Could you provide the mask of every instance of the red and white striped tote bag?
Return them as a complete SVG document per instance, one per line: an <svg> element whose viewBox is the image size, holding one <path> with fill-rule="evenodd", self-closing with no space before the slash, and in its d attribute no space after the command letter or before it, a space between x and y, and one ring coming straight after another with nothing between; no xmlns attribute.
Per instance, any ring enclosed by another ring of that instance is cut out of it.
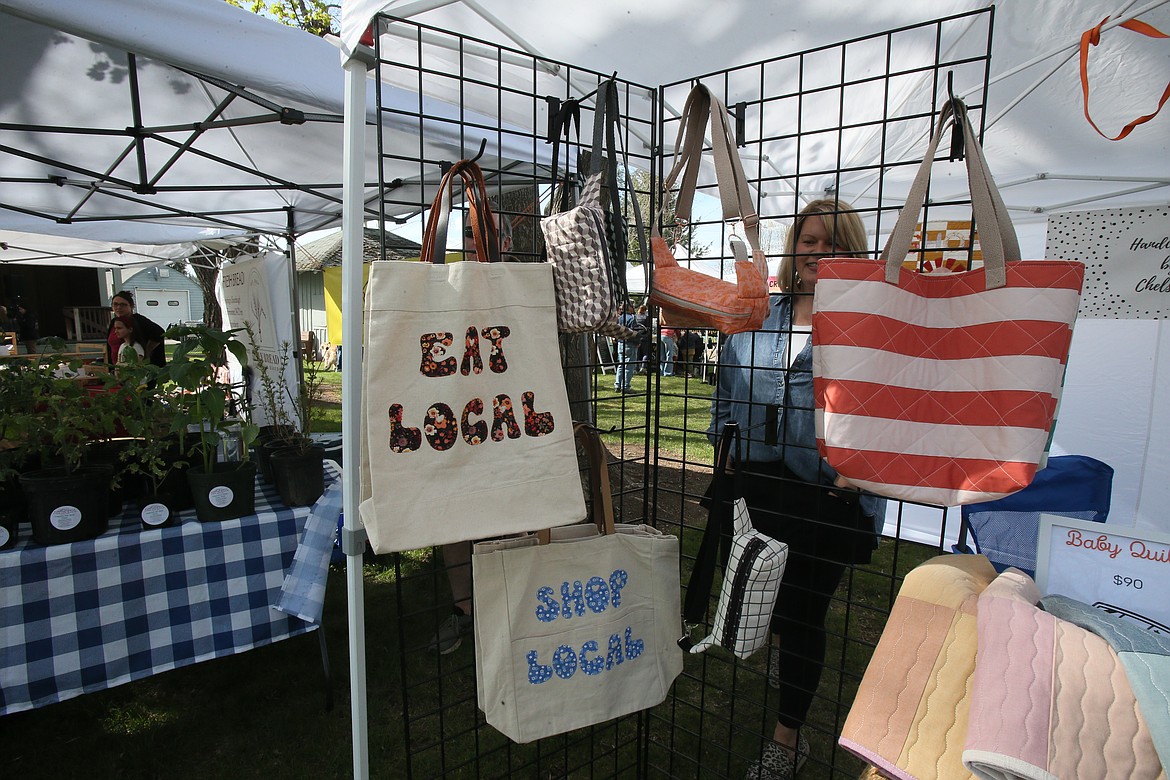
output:
<svg viewBox="0 0 1170 780"><path fill-rule="evenodd" d="M950 506L997 499L1029 485L1045 452L1057 407L1083 281L1084 265L1070 261L1020 261L1017 241L961 103L956 118L966 135L967 165L976 220L983 238L984 268L939 276L914 273L902 267L923 201L930 167L951 106L941 112L938 130L881 260L833 258L820 261L815 291L812 341L818 448L821 454L838 472L864 489L892 498Z"/></svg>

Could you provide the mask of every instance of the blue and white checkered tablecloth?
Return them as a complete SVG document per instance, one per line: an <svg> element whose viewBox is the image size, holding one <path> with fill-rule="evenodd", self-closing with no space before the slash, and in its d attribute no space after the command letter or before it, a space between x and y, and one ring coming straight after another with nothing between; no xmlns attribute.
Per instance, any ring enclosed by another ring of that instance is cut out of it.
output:
<svg viewBox="0 0 1170 780"><path fill-rule="evenodd" d="M185 665L236 653L316 629L316 625L274 609L312 507L286 508L270 485L257 485L256 515L222 522L198 523L192 509L182 513L180 526L144 531L133 507L111 521L109 532L93 540L45 547L33 543L26 523L16 546L0 553L0 715L46 705ZM339 478L339 469L327 462L327 487ZM323 599L322 586L313 593Z"/></svg>

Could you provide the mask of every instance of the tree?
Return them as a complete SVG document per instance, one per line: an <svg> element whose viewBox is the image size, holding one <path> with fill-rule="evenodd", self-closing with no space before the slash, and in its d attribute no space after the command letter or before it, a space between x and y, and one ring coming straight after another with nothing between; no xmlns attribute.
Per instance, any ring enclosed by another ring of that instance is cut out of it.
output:
<svg viewBox="0 0 1170 780"><path fill-rule="evenodd" d="M224 0L231 5L270 17L288 26L299 28L318 36L337 34L340 28L339 21L340 5L336 3L328 3L323 0Z"/></svg>
<svg viewBox="0 0 1170 780"><path fill-rule="evenodd" d="M670 192L663 200L658 223L662 226L661 233L668 246L682 245L691 257L700 256L710 250L710 244L700 243L696 240L696 227L690 224L683 226L676 223L674 193ZM657 185L652 186L651 176L648 171L634 169L626 172L619 166L618 174L620 178L624 174L628 176L649 231L649 216L651 212L651 198L657 194ZM631 261L640 262L639 248L633 232L631 232L628 257ZM628 202L630 194L623 182L623 201Z"/></svg>
<svg viewBox="0 0 1170 780"><path fill-rule="evenodd" d="M202 322L206 326L217 329L222 328L223 318L216 292L216 284L220 270L227 261L245 254L255 254L258 250L258 238L253 236L239 243L235 243L220 249L214 249L201 245L199 250L185 261L180 261L175 266L183 270L179 264L186 263L203 293L204 307Z"/></svg>

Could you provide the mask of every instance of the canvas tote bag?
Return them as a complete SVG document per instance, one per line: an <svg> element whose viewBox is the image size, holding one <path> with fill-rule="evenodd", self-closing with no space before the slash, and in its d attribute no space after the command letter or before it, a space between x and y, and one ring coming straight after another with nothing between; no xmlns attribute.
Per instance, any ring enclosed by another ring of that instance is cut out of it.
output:
<svg viewBox="0 0 1170 780"><path fill-rule="evenodd" d="M422 262L386 261L372 263L366 294L366 345L363 368L363 497L361 513L374 552L385 553L574 523L585 517L571 421L559 355L551 270L547 264L482 261L500 253L482 176L476 163L461 160L445 175L426 222ZM464 184L479 262L442 263L455 183Z"/></svg>
<svg viewBox="0 0 1170 780"><path fill-rule="evenodd" d="M819 262L812 326L814 389L818 451L838 472L865 490L896 499L952 506L997 499L1028 486L1045 452L1060 395L1085 269L1080 262L1049 260L1021 261L1017 239L962 103L942 110L937 129L881 259L831 258ZM912 272L902 267L925 196L932 162L948 118L961 126L967 147L966 163L985 267L953 274L931 275Z"/></svg>
<svg viewBox="0 0 1170 780"><path fill-rule="evenodd" d="M590 460L595 523L551 529L543 545L536 535L475 544L472 558L478 701L488 723L515 742L527 742L623 716L662 703L683 665L683 654L676 643L679 630L679 550L677 538L645 525L614 524L605 449L593 428L581 430Z"/></svg>
<svg viewBox="0 0 1170 780"><path fill-rule="evenodd" d="M684 107L674 151L675 163L663 182L667 193L681 174L681 182L675 204L675 219L682 224L689 220L704 144L704 124L709 120L716 176L724 220L740 220L751 251L737 238L731 241L735 265L736 282L722 280L679 265L655 225L651 237L651 247L654 266L650 302L661 310L663 322L672 327L713 328L727 334L759 330L769 311L768 271L766 257L760 248L758 222L725 108L720 100L704 85L698 84L690 92Z"/></svg>

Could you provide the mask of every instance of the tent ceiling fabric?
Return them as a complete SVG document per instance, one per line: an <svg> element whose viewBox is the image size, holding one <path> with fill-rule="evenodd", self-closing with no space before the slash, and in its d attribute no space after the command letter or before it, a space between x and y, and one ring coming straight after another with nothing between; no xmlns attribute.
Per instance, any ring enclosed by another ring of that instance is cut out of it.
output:
<svg viewBox="0 0 1170 780"><path fill-rule="evenodd" d="M644 84L666 84L762 60L987 7L990 0L843 0L831 4L777 3L766 0L726 0L714 6L704 0L599 0L573 8L567 24L564 5L553 0L460 0L451 2L344 0L342 42L353 45L373 12L405 16L416 22L528 50ZM1081 34L1112 13L1114 22L1134 13L1164 32L1170 32L1170 4L1163 0L1103 4L1097 0L1005 0L995 5L991 82L986 101L986 154L1016 222L1044 222L1050 211L1158 204L1170 201L1170 174L1163 162L1170 158L1170 114L1140 127L1124 142L1111 142L1097 135L1083 117L1077 50ZM1103 33L1089 60L1092 116L1109 132L1154 109L1170 75L1170 47L1116 27ZM949 27L940 49L952 60L986 47L986 24ZM889 53L895 67L926 56L934 42L908 34L892 39ZM874 196L876 175L842 180L841 197L863 203ZM852 138L843 159L872 162L881 141L876 130L867 137ZM956 93L982 103L983 74L956 68ZM906 84L904 112L929 110L933 96L931 84ZM934 192L941 198L965 193L965 179L958 170L953 177L939 169ZM824 165L808 147L800 149L802 170L833 170L837 149L824 149ZM791 164L796 144L788 141L772 143L766 154L779 171ZM849 61L849 73L886 72L885 51L876 46L870 62ZM910 160L925 147L924 138L900 138L894 148ZM897 174L886 173L885 200L905 187ZM737 99L734 71L728 81L729 105ZM807 182L810 198L830 180ZM758 83L744 86L747 95L758 94Z"/></svg>
<svg viewBox="0 0 1170 780"><path fill-rule="evenodd" d="M87 225L85 238L109 242L165 243L190 241L193 229L212 239L249 231L299 234L339 224L341 209L343 77L338 49L329 42L215 0L94 0L84 3L0 0L0 61L4 63L0 95L0 229L53 234ZM533 160L531 145L505 134L461 128L459 121L494 127L495 119L404 90L385 87L382 101L397 110L383 115L387 141L399 154L383 164L387 180L402 179L402 200L414 202L439 183L438 161L462 158L465 144L478 146L481 134L489 140L484 166L505 167L500 160ZM369 178L379 169L372 132L365 158ZM371 85L366 116L377 121ZM420 108L435 119L419 120Z"/></svg>
<svg viewBox="0 0 1170 780"><path fill-rule="evenodd" d="M84 236L109 243L184 243L198 230L211 239L249 231L301 233L338 224L340 211L343 82L338 50L331 43L215 0L88 0L0 0L0 184L0 230L55 234L87 225ZM463 33L652 86L988 6L987 0L905 0L885 3L779 4L765 0L726 0L716 8L699 0L599 0L573 8L567 24L564 5L547 0L466 0L421 3L405 0L386 7L434 29L427 34ZM1134 14L1160 29L1170 30L1170 3L1130 1L1104 9L1098 0L1007 0L996 6L986 152L1016 222L1043 224L1049 211L1166 203L1170 138L1167 115L1140 127L1122 143L1097 136L1082 116L1076 52L1079 35L1107 14ZM435 161L457 159L488 135L487 168L548 154L531 136L540 114L461 90L458 79L432 79L421 99L408 82L384 87L384 100L400 109L382 117L396 159L386 162L387 179L402 178L402 202L427 202L439 175ZM1109 132L1153 108L1170 75L1170 55L1165 44L1116 28L1106 30L1091 56L1093 117ZM547 95L583 94L596 82L589 73L551 63L530 76ZM985 45L985 32L973 28L941 43L951 57ZM841 196L860 202L874 193L874 177L842 178ZM872 160L878 138L850 137L845 159ZM343 8L346 35L360 13L381 7L379 0L346 1ZM795 150L778 141L766 149L770 165L781 171L793 162ZM940 196L960 193L964 178L939 169L934 187ZM802 170L833 170L836 150L822 164L807 146L800 151ZM930 104L931 86L906 85L906 108ZM920 44L907 35L890 47L892 56L913 60ZM495 65L475 62L470 45L459 64L490 79ZM893 148L910 158L921 151L921 138L906 136ZM896 202L900 171L883 182L885 202ZM956 87L960 94L983 86L960 70ZM306 113L304 124L280 124L283 108ZM849 62L851 72L887 67L876 53L872 62ZM517 133L488 131L498 113ZM371 133L366 175L378 169ZM137 80L140 121L135 120L132 79ZM210 119L226 120L227 126L195 129ZM825 184L810 178L807 197ZM366 115L376 121L370 89ZM428 57L442 57L439 47L428 47ZM677 109L668 90L666 111Z"/></svg>

